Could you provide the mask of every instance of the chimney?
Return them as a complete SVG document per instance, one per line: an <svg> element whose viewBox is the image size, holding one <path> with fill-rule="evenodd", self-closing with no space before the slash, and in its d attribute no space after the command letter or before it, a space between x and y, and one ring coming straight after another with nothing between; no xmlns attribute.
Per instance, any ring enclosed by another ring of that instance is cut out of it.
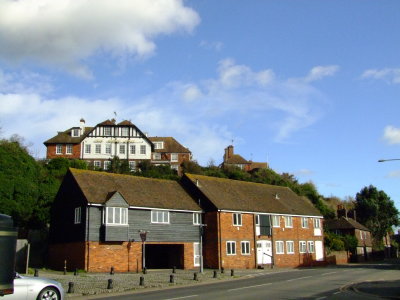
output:
<svg viewBox="0 0 400 300"><path fill-rule="evenodd" d="M225 161L232 157L234 153L234 147L231 145L226 148L225 149L224 161Z"/></svg>
<svg viewBox="0 0 400 300"><path fill-rule="evenodd" d="M338 218L345 217L347 220L347 211L344 207L343 205L339 204L337 207L337 216Z"/></svg>
<svg viewBox="0 0 400 300"><path fill-rule="evenodd" d="M81 130L81 133L84 133L85 125L85 121L82 117L80 120L80 126L79 126Z"/></svg>

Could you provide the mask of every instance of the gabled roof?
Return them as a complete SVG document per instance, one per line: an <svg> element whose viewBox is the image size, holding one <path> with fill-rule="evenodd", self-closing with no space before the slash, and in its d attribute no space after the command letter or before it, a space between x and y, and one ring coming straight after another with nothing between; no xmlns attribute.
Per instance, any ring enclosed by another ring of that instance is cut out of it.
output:
<svg viewBox="0 0 400 300"><path fill-rule="evenodd" d="M330 230L350 229L357 229L365 231L371 231L368 228L351 218L342 217L338 219L328 220L325 221L325 227Z"/></svg>
<svg viewBox="0 0 400 300"><path fill-rule="evenodd" d="M322 216L318 209L315 208L309 199L297 195L293 191L286 187L234 180L190 174L183 175L190 180L214 205L217 209L222 210L240 211L266 213L295 215L316 216L320 217Z"/></svg>
<svg viewBox="0 0 400 300"><path fill-rule="evenodd" d="M81 142L87 135L89 133L92 131L93 127L85 127L84 129L84 133L82 134L78 137L72 137L71 133L72 129L77 127L73 127L61 132L57 132L59 133L55 136L44 142L45 145L50 144L62 143L77 144Z"/></svg>
<svg viewBox="0 0 400 300"><path fill-rule="evenodd" d="M191 153L191 151L187 148L182 145L172 137L149 137L149 140L154 143L155 142L164 142L164 148L162 149L155 149L154 152L158 152L163 153L165 152L170 153Z"/></svg>
<svg viewBox="0 0 400 300"><path fill-rule="evenodd" d="M135 125L131 122L127 120L125 120L117 124L120 125L132 126Z"/></svg>
<svg viewBox="0 0 400 300"><path fill-rule="evenodd" d="M135 207L142 207L166 209L184 210L201 211L201 209L192 198L185 191L180 184L175 181L140 177L138 176L117 174L85 170L81 170L70 168L69 172L74 179L88 202L92 204L103 204L116 192L120 193L128 204Z"/></svg>
<svg viewBox="0 0 400 300"><path fill-rule="evenodd" d="M101 125L99 126L108 125L113 126L115 125L115 121L114 119L112 120L108 120L110 119L106 120L96 125L98 126Z"/></svg>
<svg viewBox="0 0 400 300"><path fill-rule="evenodd" d="M250 162L246 160L241 156L237 154L232 154L232 156L228 158L226 158L225 162L224 160L224 164L250 164Z"/></svg>

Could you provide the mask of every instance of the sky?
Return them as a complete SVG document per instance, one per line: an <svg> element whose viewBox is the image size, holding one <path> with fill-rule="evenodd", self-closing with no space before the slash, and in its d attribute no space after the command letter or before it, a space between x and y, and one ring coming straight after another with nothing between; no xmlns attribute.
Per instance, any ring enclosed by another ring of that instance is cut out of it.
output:
<svg viewBox="0 0 400 300"><path fill-rule="evenodd" d="M172 136L192 151L194 158L202 165L221 163L225 147L233 143L235 153L257 162L267 162L276 172L293 174L301 182L312 181L323 196L354 197L364 187L371 184L386 193L400 210L400 160L377 163L379 159L400 158L400 0L337 0L333 1L301 0L197 0L189 1L167 0L0 0L0 134L3 139L15 134L24 138L32 155L38 158L45 158L44 141L77 124L82 117L89 127L108 119L129 120L151 136Z"/></svg>

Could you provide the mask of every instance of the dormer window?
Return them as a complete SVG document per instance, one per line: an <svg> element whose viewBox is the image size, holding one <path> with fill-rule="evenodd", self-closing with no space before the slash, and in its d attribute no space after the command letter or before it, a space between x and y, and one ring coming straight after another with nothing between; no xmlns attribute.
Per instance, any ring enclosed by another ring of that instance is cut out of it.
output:
<svg viewBox="0 0 400 300"><path fill-rule="evenodd" d="M104 127L103 132L104 132L104 136L111 136L111 127Z"/></svg>
<svg viewBox="0 0 400 300"><path fill-rule="evenodd" d="M79 137L80 135L80 129L78 128L73 128L71 132L72 137Z"/></svg>
<svg viewBox="0 0 400 300"><path fill-rule="evenodd" d="M128 223L128 210L127 208L117 207L106 207L105 210L104 219L104 223L107 225L127 225Z"/></svg>
<svg viewBox="0 0 400 300"><path fill-rule="evenodd" d="M121 136L125 137L129 136L129 128L127 127L122 127L121 130Z"/></svg>
<svg viewBox="0 0 400 300"><path fill-rule="evenodd" d="M155 150L156 149L163 149L164 147L164 142L162 141L158 141L160 142L153 142Z"/></svg>

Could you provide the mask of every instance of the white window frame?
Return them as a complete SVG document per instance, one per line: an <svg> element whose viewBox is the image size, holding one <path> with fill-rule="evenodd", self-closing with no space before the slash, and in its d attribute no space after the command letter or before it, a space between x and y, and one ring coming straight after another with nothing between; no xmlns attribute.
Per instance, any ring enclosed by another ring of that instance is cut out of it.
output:
<svg viewBox="0 0 400 300"><path fill-rule="evenodd" d="M295 253L294 246L294 241L286 241L286 253L289 254L293 254Z"/></svg>
<svg viewBox="0 0 400 300"><path fill-rule="evenodd" d="M71 144L66 144L66 154L70 155L73 154L73 145Z"/></svg>
<svg viewBox="0 0 400 300"><path fill-rule="evenodd" d="M202 217L201 213L193 213L193 225L199 225L203 224L200 222L202 222L201 218L202 220L201 215Z"/></svg>
<svg viewBox="0 0 400 300"><path fill-rule="evenodd" d="M153 153L153 160L161 160L161 153Z"/></svg>
<svg viewBox="0 0 400 300"><path fill-rule="evenodd" d="M85 154L91 154L91 144L85 144Z"/></svg>
<svg viewBox="0 0 400 300"><path fill-rule="evenodd" d="M97 143L96 145L95 143L95 154L101 154L101 144Z"/></svg>
<svg viewBox="0 0 400 300"><path fill-rule="evenodd" d="M136 145L130 145L130 150L129 148L130 154L131 154L135 155L136 153Z"/></svg>
<svg viewBox="0 0 400 300"><path fill-rule="evenodd" d="M303 217L301 219L302 228L309 228L309 224L308 219L309 218Z"/></svg>
<svg viewBox="0 0 400 300"><path fill-rule="evenodd" d="M63 146L62 144L56 144L56 154L58 155L62 154L62 150Z"/></svg>
<svg viewBox="0 0 400 300"><path fill-rule="evenodd" d="M299 241L299 253L307 253L307 242L305 241Z"/></svg>
<svg viewBox="0 0 400 300"><path fill-rule="evenodd" d="M248 241L241 241L241 254L244 255L250 255L250 242Z"/></svg>
<svg viewBox="0 0 400 300"><path fill-rule="evenodd" d="M80 224L81 222L81 207L77 207L75 208L74 219L74 224Z"/></svg>
<svg viewBox="0 0 400 300"><path fill-rule="evenodd" d="M112 128L110 127L105 127L104 126L103 131L104 136L111 136L112 134Z"/></svg>
<svg viewBox="0 0 400 300"><path fill-rule="evenodd" d="M93 164L94 167L97 168L101 168L102 166L102 162L100 161L94 161Z"/></svg>
<svg viewBox="0 0 400 300"><path fill-rule="evenodd" d="M112 152L112 144L108 143L106 144L105 145L105 154L110 154L111 156Z"/></svg>
<svg viewBox="0 0 400 300"><path fill-rule="evenodd" d="M111 161L104 161L103 165L103 169L107 171L111 165Z"/></svg>
<svg viewBox="0 0 400 300"><path fill-rule="evenodd" d="M308 253L315 253L315 245L314 241L307 241L307 249Z"/></svg>
<svg viewBox="0 0 400 300"><path fill-rule="evenodd" d="M136 161L129 161L128 165L129 163L129 169L132 171L136 170Z"/></svg>
<svg viewBox="0 0 400 300"><path fill-rule="evenodd" d="M179 157L178 153L171 153L170 160L172 162L177 162L179 161Z"/></svg>
<svg viewBox="0 0 400 300"><path fill-rule="evenodd" d="M126 145L124 144L120 144L119 147L119 154L125 155L126 153Z"/></svg>
<svg viewBox="0 0 400 300"><path fill-rule="evenodd" d="M227 241L226 244L226 254L230 256L232 255L236 255L236 242L234 241Z"/></svg>
<svg viewBox="0 0 400 300"><path fill-rule="evenodd" d="M71 136L74 137L79 137L80 135L80 129L78 128L73 128L71 132Z"/></svg>
<svg viewBox="0 0 400 300"><path fill-rule="evenodd" d="M242 226L242 214L240 213L233 213L232 216L233 226Z"/></svg>
<svg viewBox="0 0 400 300"><path fill-rule="evenodd" d="M284 216L285 226L285 228L293 228L293 217L291 216Z"/></svg>
<svg viewBox="0 0 400 300"><path fill-rule="evenodd" d="M104 219L103 220L105 225L115 226L128 225L128 208L118 207L105 207ZM119 211L118 215L120 220L116 220L116 212ZM110 216L110 214L112 219L109 223Z"/></svg>
<svg viewBox="0 0 400 300"><path fill-rule="evenodd" d="M169 211L159 210L152 210L151 213L151 223L160 224L169 224Z"/></svg>
<svg viewBox="0 0 400 300"><path fill-rule="evenodd" d="M259 215L255 215L255 225L260 225L260 216Z"/></svg>
<svg viewBox="0 0 400 300"><path fill-rule="evenodd" d="M157 142L153 142L154 146L154 149L163 149L164 147L164 142L162 141L155 141Z"/></svg>
<svg viewBox="0 0 400 300"><path fill-rule="evenodd" d="M142 155L146 155L146 145L140 145L140 154Z"/></svg>
<svg viewBox="0 0 400 300"><path fill-rule="evenodd" d="M278 215L272 215L272 223L273 227L278 228L280 228L280 216Z"/></svg>
<svg viewBox="0 0 400 300"><path fill-rule="evenodd" d="M179 165L175 165L177 164L169 166L171 167L171 169L178 171L179 169Z"/></svg>
<svg viewBox="0 0 400 300"><path fill-rule="evenodd" d="M200 266L201 255L200 252L201 254L200 243L198 242L194 242L193 244L194 266L196 267ZM196 252L197 250L198 254L196 256Z"/></svg>
<svg viewBox="0 0 400 300"><path fill-rule="evenodd" d="M363 240L363 233L360 229L360 239Z"/></svg>
<svg viewBox="0 0 400 300"><path fill-rule="evenodd" d="M314 218L314 223L313 221L314 225L314 229L321 229L321 219L317 218Z"/></svg>
<svg viewBox="0 0 400 300"><path fill-rule="evenodd" d="M284 241L276 241L275 244L275 250L276 254L284 254Z"/></svg>
<svg viewBox="0 0 400 300"><path fill-rule="evenodd" d="M127 127L122 127L121 130L121 136L124 137L128 137L129 135L129 128Z"/></svg>

